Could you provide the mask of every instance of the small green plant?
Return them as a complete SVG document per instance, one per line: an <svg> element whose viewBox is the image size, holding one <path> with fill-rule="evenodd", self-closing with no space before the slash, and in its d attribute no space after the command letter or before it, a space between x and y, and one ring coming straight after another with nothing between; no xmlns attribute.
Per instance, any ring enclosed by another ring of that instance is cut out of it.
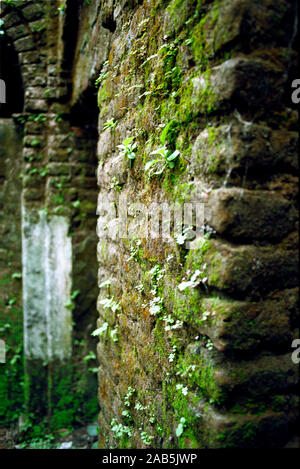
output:
<svg viewBox="0 0 300 469"><path fill-rule="evenodd" d="M55 121L57 122L61 122L63 121L63 117L64 113L62 112L58 113L54 118Z"/></svg>
<svg viewBox="0 0 300 469"><path fill-rule="evenodd" d="M127 260L129 261L131 260L135 260L136 262L140 259L140 255L139 249L141 244L141 240L134 240L132 246L130 246L130 255Z"/></svg>
<svg viewBox="0 0 300 469"><path fill-rule="evenodd" d="M182 291L188 288L193 288L199 285L200 281L199 276L201 275L201 271L197 269L193 274L190 279L191 280L181 282L178 286L178 288L181 292Z"/></svg>
<svg viewBox="0 0 300 469"><path fill-rule="evenodd" d="M141 404L140 404L138 401L135 405L134 409L140 411L142 411L146 409L146 407Z"/></svg>
<svg viewBox="0 0 300 469"><path fill-rule="evenodd" d="M84 362L87 363L92 360L92 361L96 359L96 355L94 351L90 351L83 359ZM89 367L88 370L91 373L96 373L98 372L98 368L96 367Z"/></svg>
<svg viewBox="0 0 300 469"><path fill-rule="evenodd" d="M49 173L50 169L47 165L46 167L40 170L40 173L41 177L47 177L45 176Z"/></svg>
<svg viewBox="0 0 300 469"><path fill-rule="evenodd" d="M126 417L126 418L130 419L132 418L129 410L125 409L127 410L123 410L122 412L122 416Z"/></svg>
<svg viewBox="0 0 300 469"><path fill-rule="evenodd" d="M39 33L45 30L46 28L46 26L44 25L32 25L31 27L33 31Z"/></svg>
<svg viewBox="0 0 300 469"><path fill-rule="evenodd" d="M177 384L176 387L177 390L181 391L184 396L186 396L188 393L188 387L186 387L182 384Z"/></svg>
<svg viewBox="0 0 300 469"><path fill-rule="evenodd" d="M157 315L162 311L163 305L163 298L156 296L150 301L149 306L149 311L151 315Z"/></svg>
<svg viewBox="0 0 300 469"><path fill-rule="evenodd" d="M11 324L7 323L6 323L0 326L0 332L4 332L9 329L11 328Z"/></svg>
<svg viewBox="0 0 300 469"><path fill-rule="evenodd" d="M45 114L41 113L37 114L32 114L28 116L18 116L16 120L22 124L24 124L28 121L32 121L38 123L42 123L47 121Z"/></svg>
<svg viewBox="0 0 300 469"><path fill-rule="evenodd" d="M109 62L107 61L103 64L101 73L100 73L98 78L95 81L95 87L99 87L103 80L104 80L108 77L108 73L107 69L109 64Z"/></svg>
<svg viewBox="0 0 300 469"><path fill-rule="evenodd" d="M66 10L66 0L60 0L60 4L57 9L57 12L62 14L63 15L65 14Z"/></svg>
<svg viewBox="0 0 300 469"><path fill-rule="evenodd" d="M151 440L155 437L149 435L144 431L142 431L140 435L141 437L142 442L147 446L149 446L151 444Z"/></svg>
<svg viewBox="0 0 300 469"><path fill-rule="evenodd" d="M214 347L212 342L208 337L207 340L206 345L205 345L208 350L212 351Z"/></svg>
<svg viewBox="0 0 300 469"><path fill-rule="evenodd" d="M128 158L130 162L130 168L132 168L133 164L133 162L136 157L135 151L137 146L136 143L132 143L134 139L134 137L129 137L122 142L122 144L117 146L121 151L119 155L124 156Z"/></svg>
<svg viewBox="0 0 300 469"><path fill-rule="evenodd" d="M20 2L19 2L16 0L2 0L4 4L7 4L12 6L16 8L18 8L20 6Z"/></svg>
<svg viewBox="0 0 300 469"><path fill-rule="evenodd" d="M41 146L40 145L40 141L36 138L34 139L30 142L30 146L35 147Z"/></svg>
<svg viewBox="0 0 300 469"><path fill-rule="evenodd" d="M75 309L75 304L74 302L77 297L80 293L80 290L76 290L74 291L73 291L68 302L66 302L64 306L68 309L72 311ZM60 208L62 207L58 207L56 208Z"/></svg>
<svg viewBox="0 0 300 469"><path fill-rule="evenodd" d="M4 26L4 22L1 18L0 21L0 36L5 34L4 30L2 28L3 24Z"/></svg>
<svg viewBox="0 0 300 469"><path fill-rule="evenodd" d="M117 336L118 330L118 326L115 327L115 328L111 330L110 335L112 339L114 342L118 342L118 338Z"/></svg>
<svg viewBox="0 0 300 469"><path fill-rule="evenodd" d="M104 123L103 130L111 129L114 130L117 124L118 123L114 121L114 119L111 120Z"/></svg>
<svg viewBox="0 0 300 469"><path fill-rule="evenodd" d="M115 175L112 179L110 186L112 189L116 189L119 193L122 189L122 187L118 182L118 180L116 176Z"/></svg>
<svg viewBox="0 0 300 469"><path fill-rule="evenodd" d="M189 239L191 234L193 234L193 227L189 226L187 226L175 233L174 236L177 243L177 244L182 245Z"/></svg>
<svg viewBox="0 0 300 469"><path fill-rule="evenodd" d="M81 204L80 200L75 200L72 204L74 208L79 208Z"/></svg>
<svg viewBox="0 0 300 469"><path fill-rule="evenodd" d="M156 264L149 272L150 277L151 276L154 285L157 286L160 279L161 280L163 278L164 270L162 270L160 265Z"/></svg>
<svg viewBox="0 0 300 469"><path fill-rule="evenodd" d="M116 434L115 435L116 438L121 438L126 435L129 437L132 435L132 432L130 428L129 427L117 422L117 420L116 419L112 419L111 424L111 431Z"/></svg>
<svg viewBox="0 0 300 469"><path fill-rule="evenodd" d="M103 308L110 309L114 312L120 310L120 303L116 303L113 296L112 297L108 297L104 299L99 302L103 307Z"/></svg>
<svg viewBox="0 0 300 469"><path fill-rule="evenodd" d="M96 359L96 356L94 351L90 351L83 359L84 362L88 362L88 361Z"/></svg>
<svg viewBox="0 0 300 469"><path fill-rule="evenodd" d="M164 328L166 332L167 331L178 329L182 327L183 326L183 322L179 320L175 320L174 318L169 315L167 316L165 316L162 318L166 325Z"/></svg>
<svg viewBox="0 0 300 469"><path fill-rule="evenodd" d="M29 441L20 443L18 446L19 449L54 449L58 446L52 441L55 440L55 436L51 434L48 435L46 435L42 438L33 438Z"/></svg>
<svg viewBox="0 0 300 469"><path fill-rule="evenodd" d="M146 163L145 167L145 171L149 177L157 176L162 174L166 168L172 169L175 167L176 161L180 154L178 150L173 151L169 150L164 146L152 152L151 151L151 155L159 155L159 158L154 159Z"/></svg>
<svg viewBox="0 0 300 469"><path fill-rule="evenodd" d="M132 406L131 405L131 404L130 400L134 393L135 393L135 389L130 386L128 386L127 392L124 398L124 405L128 407Z"/></svg>
<svg viewBox="0 0 300 469"><path fill-rule="evenodd" d="M25 124L27 120L26 117L22 116L18 116L17 119L18 122L22 124Z"/></svg>
<svg viewBox="0 0 300 469"><path fill-rule="evenodd" d="M156 265L148 272L151 277L152 281L152 288L151 293L154 297L150 300L149 305L149 310L150 314L156 316L163 311L163 299L159 294L158 292L159 288L159 281L163 278L164 272L163 268L162 270L160 266L161 265Z"/></svg>
<svg viewBox="0 0 300 469"><path fill-rule="evenodd" d="M108 279L104 281L99 284L99 288L108 287L111 285L111 281L112 280Z"/></svg>
<svg viewBox="0 0 300 469"><path fill-rule="evenodd" d="M60 206L59 206L55 208L54 211L55 214L58 215L62 214L64 211L64 207Z"/></svg>
<svg viewBox="0 0 300 469"><path fill-rule="evenodd" d="M104 322L102 325L91 333L92 336L100 337L104 335L105 335L109 325L108 324L107 322Z"/></svg>
<svg viewBox="0 0 300 469"><path fill-rule="evenodd" d="M22 277L22 273L18 272L16 272L12 274L12 278L15 279L21 279Z"/></svg>
<svg viewBox="0 0 300 469"><path fill-rule="evenodd" d="M181 436L186 426L186 420L183 416L180 420L180 421L176 429L176 436L179 437Z"/></svg>

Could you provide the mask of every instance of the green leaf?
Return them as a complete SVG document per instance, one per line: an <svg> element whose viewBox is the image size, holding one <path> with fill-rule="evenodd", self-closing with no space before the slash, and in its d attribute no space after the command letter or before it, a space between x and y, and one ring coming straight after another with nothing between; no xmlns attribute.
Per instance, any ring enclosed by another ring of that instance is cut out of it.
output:
<svg viewBox="0 0 300 469"><path fill-rule="evenodd" d="M76 297L80 294L80 290L76 290L71 294L71 298L72 300L76 299Z"/></svg>
<svg viewBox="0 0 300 469"><path fill-rule="evenodd" d="M97 436L98 434L98 429L97 425L94 425L92 424L87 427L87 431L88 435L93 436Z"/></svg>
<svg viewBox="0 0 300 469"><path fill-rule="evenodd" d="M78 200L77 200L72 203L72 204L74 208L79 208L81 204L82 203Z"/></svg>
<svg viewBox="0 0 300 469"><path fill-rule="evenodd" d="M121 143L125 146L126 146L135 139L134 138L133 136L131 137L130 137L126 139Z"/></svg>
<svg viewBox="0 0 300 469"><path fill-rule="evenodd" d="M152 160L146 163L145 168L145 172L146 172L157 162L162 161L159 159L154 159L156 160Z"/></svg>
<svg viewBox="0 0 300 469"><path fill-rule="evenodd" d="M164 163L160 160L160 161L162 164L162 166L160 168L153 172L154 175L161 175L165 169L166 168L166 164Z"/></svg>
<svg viewBox="0 0 300 469"><path fill-rule="evenodd" d="M105 287L111 285L111 280L109 279L105 281L104 281L99 284L99 288Z"/></svg>
<svg viewBox="0 0 300 469"><path fill-rule="evenodd" d="M91 333L92 336L101 336L106 332L108 327L108 323L106 322L99 328L98 328Z"/></svg>
<svg viewBox="0 0 300 469"><path fill-rule="evenodd" d="M185 426L186 419L183 416L180 420L180 424L179 422L177 429L176 430L176 436L179 437L181 436L184 430Z"/></svg>
<svg viewBox="0 0 300 469"><path fill-rule="evenodd" d="M22 274L18 272L14 273L12 275L13 280L14 279L21 279L22 278Z"/></svg>

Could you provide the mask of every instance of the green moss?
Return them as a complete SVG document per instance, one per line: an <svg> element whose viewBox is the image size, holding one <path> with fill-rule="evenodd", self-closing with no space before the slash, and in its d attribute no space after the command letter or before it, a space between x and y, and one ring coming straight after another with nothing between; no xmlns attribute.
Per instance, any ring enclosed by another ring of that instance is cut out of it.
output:
<svg viewBox="0 0 300 469"><path fill-rule="evenodd" d="M171 19L174 23L175 31L178 31L179 29L184 23L188 18L190 13L189 4L190 3L185 0L171 0L166 10L168 12Z"/></svg>
<svg viewBox="0 0 300 469"><path fill-rule="evenodd" d="M90 421L96 418L98 411L98 405L96 396L89 396L85 388L85 382L83 378L76 373L74 364L69 364L53 363L47 364L40 361L26 362L25 388L26 412L28 429L27 438L33 438L39 436L43 436L44 429L44 425L47 425L47 430L55 431L61 428L66 428L71 429L83 421Z"/></svg>
<svg viewBox="0 0 300 469"><path fill-rule="evenodd" d="M183 175L186 169L186 165L183 159L179 156L176 161L176 165L174 169L166 169L164 172L164 177L162 182L162 186L164 190L172 195L174 191L177 187L180 180L182 180ZM174 195L172 198L174 199Z"/></svg>
<svg viewBox="0 0 300 469"><path fill-rule="evenodd" d="M207 69L202 75L201 77L197 76L191 78L186 85L184 85L180 93L181 99L177 107L176 119L183 123L188 123L200 115L208 115L216 110L216 95L210 83L211 70Z"/></svg>
<svg viewBox="0 0 300 469"><path fill-rule="evenodd" d="M188 183L177 184L174 188L173 195L172 199L182 205L186 202L192 201L191 200L191 191L194 187L194 183L192 182L186 182Z"/></svg>
<svg viewBox="0 0 300 469"><path fill-rule="evenodd" d="M196 326L202 324L201 319L200 305L201 303L201 297L200 293L198 289L190 288L192 289L187 288L183 293L179 294L179 292L170 289L168 292L173 304L173 313L178 319L194 325Z"/></svg>
<svg viewBox="0 0 300 469"><path fill-rule="evenodd" d="M219 289L225 289L228 287L221 282L221 273L223 268L223 264L222 259L211 241L207 237L203 237L196 240L195 249L188 253L186 260L187 267L193 271L197 269L204 272L208 278L208 284L213 286ZM205 270L203 267L205 264Z"/></svg>
<svg viewBox="0 0 300 469"><path fill-rule="evenodd" d="M214 48L209 46L209 42L206 37L209 30L211 35L212 31L216 25L218 19L219 13L219 0L215 0L215 1L208 13L204 16L197 23L193 29L190 35L191 44L191 48L195 59L196 64L199 66L200 70L204 70L207 67L210 60L214 55Z"/></svg>
<svg viewBox="0 0 300 469"><path fill-rule="evenodd" d="M238 402L235 403L233 407L230 408L230 412L233 413L241 415L246 414L254 414L259 415L265 412L269 406L267 402L262 402L260 401L256 398L250 398L246 399L243 399Z"/></svg>
<svg viewBox="0 0 300 469"><path fill-rule="evenodd" d="M192 252L188 253L187 260L187 264L191 269L196 270L198 267L201 271L203 259L205 254L213 250L213 247L211 242L208 238L204 237L197 239L196 249Z"/></svg>
<svg viewBox="0 0 300 469"><path fill-rule="evenodd" d="M155 72L154 79L151 85L150 90L146 81L146 86L148 90L148 95L150 92L152 99L157 96L161 100L162 96L169 99L169 93L175 94L175 93L180 87L182 83L182 72L177 63L176 62L178 51L178 45L176 41L164 44L159 51L159 56L158 65Z"/></svg>
<svg viewBox="0 0 300 469"><path fill-rule="evenodd" d="M23 351L23 327L21 319L22 311L10 306L10 320L6 318L0 320L0 331L5 331L6 351L6 363L0 365L0 421L4 422L8 424L15 422L24 411L24 374Z"/></svg>

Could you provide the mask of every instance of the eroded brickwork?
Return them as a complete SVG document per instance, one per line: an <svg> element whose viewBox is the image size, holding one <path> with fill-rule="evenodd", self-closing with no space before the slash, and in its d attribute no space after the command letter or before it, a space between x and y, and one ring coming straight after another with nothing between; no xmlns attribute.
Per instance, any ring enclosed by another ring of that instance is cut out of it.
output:
<svg viewBox="0 0 300 469"><path fill-rule="evenodd" d="M97 200L96 167L96 140L97 130L92 122L78 121L79 109L74 115L70 104L71 92L69 59L63 48L62 35L65 29L65 16L56 1L25 1L1 2L1 18L3 22L5 44L17 54L24 95L24 107L11 110L14 119L19 127L23 144L18 157L23 156L16 179L21 187L17 197L11 192L10 197L18 201L22 214L22 228L7 218L7 224L14 226L20 243L22 236L23 276L23 304L25 363L25 399L27 412L41 420L46 414L51 418L50 422L56 429L82 419L82 413L87 412L90 419L96 409L96 377L87 370L94 365L83 358L89 356L92 360L95 343L90 335L96 322L97 266L95 257L96 247L96 204ZM11 101L12 90L8 81L8 107ZM81 415L77 415L79 407Z"/></svg>
<svg viewBox="0 0 300 469"><path fill-rule="evenodd" d="M100 445L183 447L248 447L284 445L296 429L298 369L291 361L291 341L297 334L297 226L296 221L297 115L289 106L287 95L290 77L295 67L294 2L248 1L174 2L137 2L123 7L106 1L98 20L103 26L108 17L115 25L106 64L101 71L98 98L99 109L98 180L100 193L98 207L98 235L99 282L110 281L101 288L98 304L99 312L98 327L109 324L101 335L98 350L99 361ZM121 241L111 228L115 221L121 195L130 202L143 204L197 201L204 204L206 234L199 240L198 249L185 250L178 244L142 238L136 228L137 207L129 210L127 224L136 236ZM179 149L180 155L174 169L167 169L159 176L148 178L144 165L153 158L150 153L165 144L172 151ZM117 146L131 135L138 146L132 170ZM199 276L196 287L177 288L197 271ZM113 119L118 123L115 128L105 130L105 123ZM102 300L111 297L119 308ZM182 432L178 428L181 418L185 419Z"/></svg>

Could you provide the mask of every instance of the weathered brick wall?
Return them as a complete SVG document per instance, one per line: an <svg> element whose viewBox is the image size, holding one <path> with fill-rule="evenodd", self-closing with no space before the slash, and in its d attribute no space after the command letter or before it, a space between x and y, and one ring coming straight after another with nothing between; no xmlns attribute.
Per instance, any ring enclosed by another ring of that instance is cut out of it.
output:
<svg viewBox="0 0 300 469"><path fill-rule="evenodd" d="M1 2L1 16L6 43L17 53L24 91L24 110L12 109L14 119L22 129L23 137L23 160L16 177L21 185L18 198L12 191L8 196L7 210L12 210L13 203L22 207L22 227L11 223L11 217L5 221L5 226L14 226L22 243L23 267L23 301L25 364L25 399L27 412L34 412L35 419L50 416L52 425L57 428L77 423L85 413L90 419L97 409L96 376L87 370L95 366L95 340L90 336L96 322L97 268L95 255L96 249L96 205L97 201L96 166L96 133L92 126L80 121L75 117L80 113L80 109L73 115L71 104L70 66L63 48L62 36L66 28L64 11L56 1L34 1L24 0L15 2ZM11 92L6 106L10 106Z"/></svg>
<svg viewBox="0 0 300 469"><path fill-rule="evenodd" d="M6 342L6 363L0 366L0 421L11 422L16 414L23 409L22 369L23 365L22 316L22 287L21 244L21 182L19 175L21 171L22 157L21 136L12 119L0 119L0 237L1 241L0 252L0 338Z"/></svg>
<svg viewBox="0 0 300 469"><path fill-rule="evenodd" d="M30 214L28 229L37 226L51 229L59 217L73 234L71 270L75 307L72 317L76 340L87 339L96 324L93 303L97 286L95 276L96 144L98 160L98 284L101 288L98 303L98 382L100 447L238 447L283 446L296 433L298 414L298 369L291 359L292 338L299 336L296 307L297 295L297 112L290 107L290 82L296 71L296 2L264 0L256 1L243 0L101 1L19 1L17 8L7 5L2 12L5 31L18 53L25 90L24 121L23 209ZM186 249L180 238L168 240L143 236L146 210L154 203L169 205L192 201L204 206L204 219L197 228L203 232L194 249ZM145 171L154 151L163 146L180 153L171 167L157 163L150 172ZM130 136L136 145L133 165L117 146ZM120 201L129 201L126 225L130 237L117 231L121 216ZM48 259L55 264L58 257L52 253ZM98 106L98 137L95 127ZM38 299L46 299L43 290ZM33 328L38 335L44 330Z"/></svg>

